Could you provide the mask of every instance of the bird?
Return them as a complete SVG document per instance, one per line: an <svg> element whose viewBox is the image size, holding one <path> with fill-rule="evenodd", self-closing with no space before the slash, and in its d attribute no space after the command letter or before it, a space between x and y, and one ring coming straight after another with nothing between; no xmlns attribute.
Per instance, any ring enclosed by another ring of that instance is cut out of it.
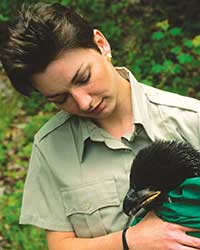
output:
<svg viewBox="0 0 200 250"><path fill-rule="evenodd" d="M189 143L183 142L179 142L175 140L168 141L164 140L158 140L141 149L137 154L131 165L129 189L123 201L123 212L127 215L137 215L142 208L147 212L156 208L162 206L163 202L172 202L168 193L178 188L186 179L198 177L200 176L200 152L192 147ZM200 204L199 200L198 207Z"/></svg>

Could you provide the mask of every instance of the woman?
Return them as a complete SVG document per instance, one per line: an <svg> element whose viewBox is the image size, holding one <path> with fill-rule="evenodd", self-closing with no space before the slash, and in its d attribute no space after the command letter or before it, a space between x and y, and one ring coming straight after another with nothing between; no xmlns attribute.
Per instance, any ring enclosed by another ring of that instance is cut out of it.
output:
<svg viewBox="0 0 200 250"><path fill-rule="evenodd" d="M70 10L58 4L49 4L42 3L23 9L16 25L12 30L2 58L3 65L13 85L20 93L29 96L32 91L37 90L50 101L55 103L61 111L52 118L35 136L30 164L25 184L20 223L36 225L46 230L48 245L50 250L84 249L107 250L135 249L139 250L196 249L200 248L200 239L188 236L184 232L194 230L177 225L164 222L150 212L139 224L123 233L123 246L122 241L122 229L128 224L129 220L122 212L122 203L124 196L128 189L130 165L135 155L141 148L158 138L187 140L195 147L199 147L198 131L199 127L199 102L196 100L161 91L138 83L132 74L126 68L115 68L111 62L111 53L109 43L99 30L93 30L83 18Z"/></svg>

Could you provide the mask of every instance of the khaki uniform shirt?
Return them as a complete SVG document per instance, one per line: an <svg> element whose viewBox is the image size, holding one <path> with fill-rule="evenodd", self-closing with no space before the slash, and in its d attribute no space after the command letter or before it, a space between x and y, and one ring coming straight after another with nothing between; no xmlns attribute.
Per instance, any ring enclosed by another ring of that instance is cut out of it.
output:
<svg viewBox="0 0 200 250"><path fill-rule="evenodd" d="M121 230L128 222L128 218L122 211L122 203L129 186L129 174L132 161L139 150L150 143L158 139L187 141L196 148L200 150L200 102L194 99L163 91L138 83L132 74L126 68L117 68L120 74L130 81L132 92L132 101L135 129L133 134L127 134L119 140L114 138L102 129L97 127L90 119L73 116L61 111L46 123L35 136L30 163L24 189L23 201L20 219L20 224L31 224L46 229L58 231L74 231L77 237L95 237Z"/></svg>

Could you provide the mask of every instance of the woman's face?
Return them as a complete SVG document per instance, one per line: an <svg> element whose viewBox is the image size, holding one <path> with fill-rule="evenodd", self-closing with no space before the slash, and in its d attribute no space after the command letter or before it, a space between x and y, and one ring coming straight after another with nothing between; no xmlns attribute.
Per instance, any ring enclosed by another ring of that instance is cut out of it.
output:
<svg viewBox="0 0 200 250"><path fill-rule="evenodd" d="M53 102L61 109L71 114L97 119L104 119L113 113L117 105L118 93L116 81L116 72L113 66L106 58L106 56L93 49L73 49L65 52L56 60L49 64L45 71L46 72L34 74L33 77L34 87L46 97L49 101Z"/></svg>

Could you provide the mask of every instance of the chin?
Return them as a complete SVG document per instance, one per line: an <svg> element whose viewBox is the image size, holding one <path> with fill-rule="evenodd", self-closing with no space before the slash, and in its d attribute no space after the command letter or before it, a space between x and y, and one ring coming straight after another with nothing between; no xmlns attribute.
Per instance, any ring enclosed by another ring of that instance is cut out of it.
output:
<svg viewBox="0 0 200 250"><path fill-rule="evenodd" d="M107 110L106 109L101 112L101 113L94 117L94 119L98 120L102 120L109 119L109 117L111 117L113 113L113 111Z"/></svg>

